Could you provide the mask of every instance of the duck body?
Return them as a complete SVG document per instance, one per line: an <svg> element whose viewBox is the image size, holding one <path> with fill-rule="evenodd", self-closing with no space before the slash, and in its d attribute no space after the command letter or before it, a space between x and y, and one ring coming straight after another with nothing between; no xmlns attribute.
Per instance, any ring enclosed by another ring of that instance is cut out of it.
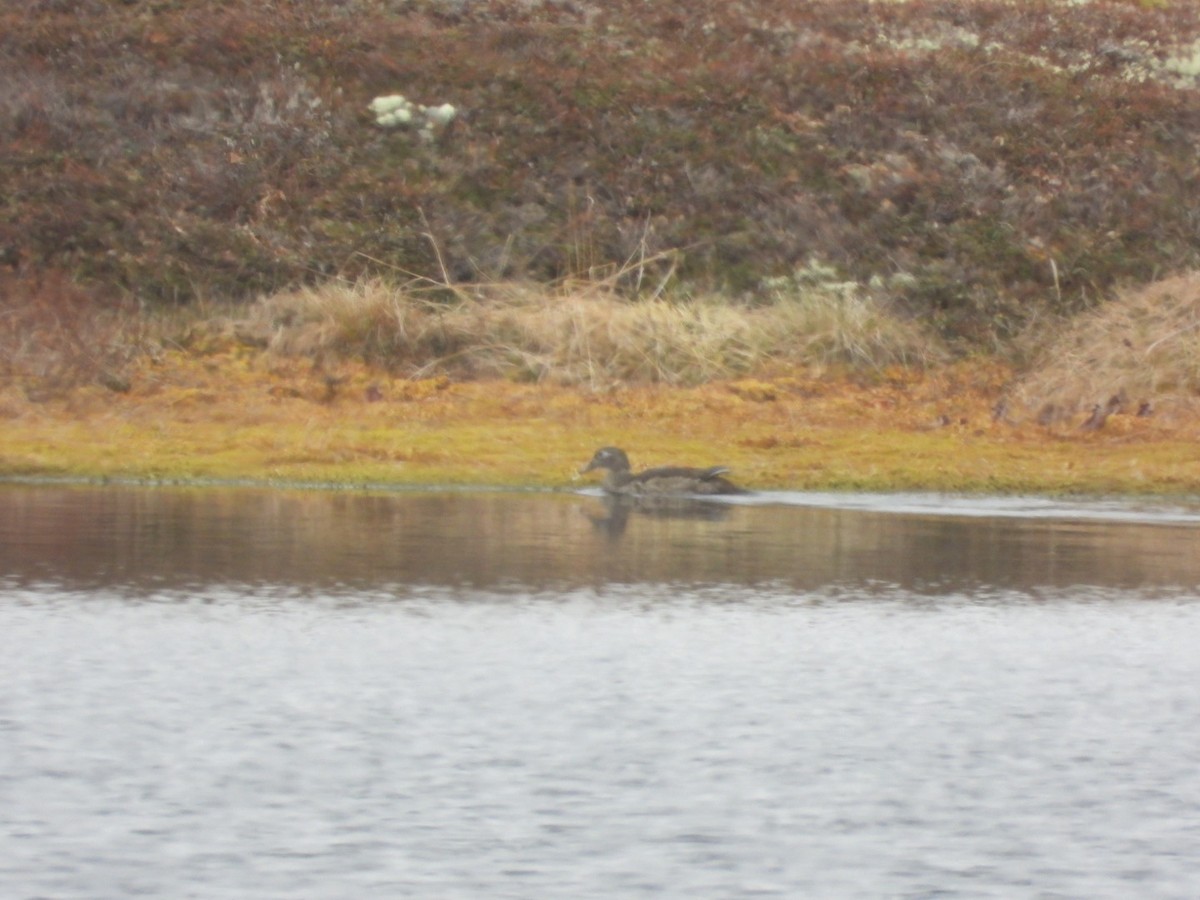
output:
<svg viewBox="0 0 1200 900"><path fill-rule="evenodd" d="M636 474L632 472L627 455L618 447L607 447L599 449L580 474L600 469L605 470L602 488L610 494L627 496L712 495L732 495L750 493L722 477L729 470L722 466L699 468L667 466L648 469Z"/></svg>

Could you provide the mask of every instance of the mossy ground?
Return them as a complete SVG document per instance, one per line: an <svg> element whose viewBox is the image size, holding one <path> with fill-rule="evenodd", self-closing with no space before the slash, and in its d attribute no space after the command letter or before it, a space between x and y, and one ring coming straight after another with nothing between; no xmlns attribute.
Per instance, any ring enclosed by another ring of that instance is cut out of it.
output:
<svg viewBox="0 0 1200 900"><path fill-rule="evenodd" d="M136 4L85 0L0 11L0 171L8 173L0 235L0 474L562 487L599 444L622 444L637 463L728 463L749 487L1182 493L1197 490L1200 281L1154 282L1198 267L1200 5L1185 2L929 0L877 3L698 0L683 11L627 0L593 4L363 0ZM256 346L162 338L154 318L211 303L272 311ZM436 136L379 127L367 110L373 97L399 91L424 104L453 103L459 116ZM581 281L605 286L597 316L550 290L553 306L506 305L490 284L568 285ZM397 280L422 287L423 306L406 306L386 291L348 291L322 316L305 320L303 294ZM728 324L769 319L811 288L817 274L825 314L762 330ZM1123 407L1096 431L1079 428L1087 409L1112 397ZM1112 302L1125 289L1139 289L1143 302ZM1020 361L1012 372L978 353Z"/></svg>
<svg viewBox="0 0 1200 900"><path fill-rule="evenodd" d="M494 380L457 382L444 377L422 380L394 378L364 365L343 362L335 372L233 345L205 355L175 350L143 363L127 393L87 384L35 402L12 384L0 396L0 476L61 476L158 481L226 479L344 485L460 485L561 488L588 484L573 475L599 445L625 446L637 467L666 463L730 465L739 482L756 489L903 490L1184 494L1200 492L1200 459L1195 452L1200 422L1113 414L1101 430L1084 431L1076 420L1045 427L1029 422L992 421L993 400L1011 373L995 362L964 362L929 374L896 369L872 377L810 378L796 373L682 388L659 385L621 386L606 390Z"/></svg>

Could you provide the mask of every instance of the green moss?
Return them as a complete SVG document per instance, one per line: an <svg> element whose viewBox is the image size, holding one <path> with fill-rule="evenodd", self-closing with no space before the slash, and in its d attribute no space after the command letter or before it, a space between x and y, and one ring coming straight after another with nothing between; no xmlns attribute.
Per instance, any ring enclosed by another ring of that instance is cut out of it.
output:
<svg viewBox="0 0 1200 900"><path fill-rule="evenodd" d="M859 386L839 380L808 382L787 378L685 389L623 388L606 393L501 382L471 383L392 381L377 372L347 369L347 385L329 397L306 365L262 367L252 359L222 361L179 354L163 358L154 368L157 388L136 375L128 395L83 386L52 402L24 402L15 395L0 398L13 426L0 431L0 478L33 475L183 481L231 480L346 485L473 485L568 489L594 483L575 474L599 445L625 446L637 468L666 463L730 465L739 483L758 489L817 490L910 490L1061 493L1191 493L1200 489L1200 466L1192 452L1196 435L1125 416L1112 434L990 424L990 379L971 389L951 379L939 387L910 372ZM930 423L937 408L954 409L954 425L935 427ZM363 384L382 384L382 400L366 400Z"/></svg>

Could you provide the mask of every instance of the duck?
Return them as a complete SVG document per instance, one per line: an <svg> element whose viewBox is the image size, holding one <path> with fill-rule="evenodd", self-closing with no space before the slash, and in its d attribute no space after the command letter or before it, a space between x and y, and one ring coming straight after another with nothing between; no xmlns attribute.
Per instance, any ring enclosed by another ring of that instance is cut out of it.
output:
<svg viewBox="0 0 1200 900"><path fill-rule="evenodd" d="M620 448L609 446L597 450L589 463L579 471L581 475L599 469L605 470L602 487L609 494L627 496L660 495L727 495L746 494L750 492L721 477L730 470L723 466L700 468L669 466L651 468L636 474L632 472L627 454Z"/></svg>

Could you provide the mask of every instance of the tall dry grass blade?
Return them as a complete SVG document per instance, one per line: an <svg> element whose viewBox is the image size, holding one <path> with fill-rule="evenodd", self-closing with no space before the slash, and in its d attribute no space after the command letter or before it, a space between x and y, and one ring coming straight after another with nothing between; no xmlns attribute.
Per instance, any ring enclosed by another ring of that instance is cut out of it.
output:
<svg viewBox="0 0 1200 900"><path fill-rule="evenodd" d="M286 354L340 354L361 357L413 376L444 372L468 377L497 377L604 385L623 380L690 384L787 366L834 365L877 369L894 364L922 366L942 356L940 346L919 325L890 314L876 299L842 284L835 290L813 286L780 291L758 306L733 304L721 297L667 296L664 275L645 299L628 299L617 290L624 272L617 268L598 280L567 279L548 287L511 282L462 286L415 278L399 286L378 278L304 289L260 299L242 324L275 352ZM653 254L636 263L643 267L672 261L670 254ZM430 298L430 290L452 289L451 300Z"/></svg>
<svg viewBox="0 0 1200 900"><path fill-rule="evenodd" d="M1124 294L1068 324L1039 354L1031 372L1018 384L1013 396L1032 410L1051 405L1074 412L1125 394L1135 402L1149 401L1157 408L1191 408L1200 399L1200 342L1195 335L1200 326L1200 272L1166 279Z"/></svg>

